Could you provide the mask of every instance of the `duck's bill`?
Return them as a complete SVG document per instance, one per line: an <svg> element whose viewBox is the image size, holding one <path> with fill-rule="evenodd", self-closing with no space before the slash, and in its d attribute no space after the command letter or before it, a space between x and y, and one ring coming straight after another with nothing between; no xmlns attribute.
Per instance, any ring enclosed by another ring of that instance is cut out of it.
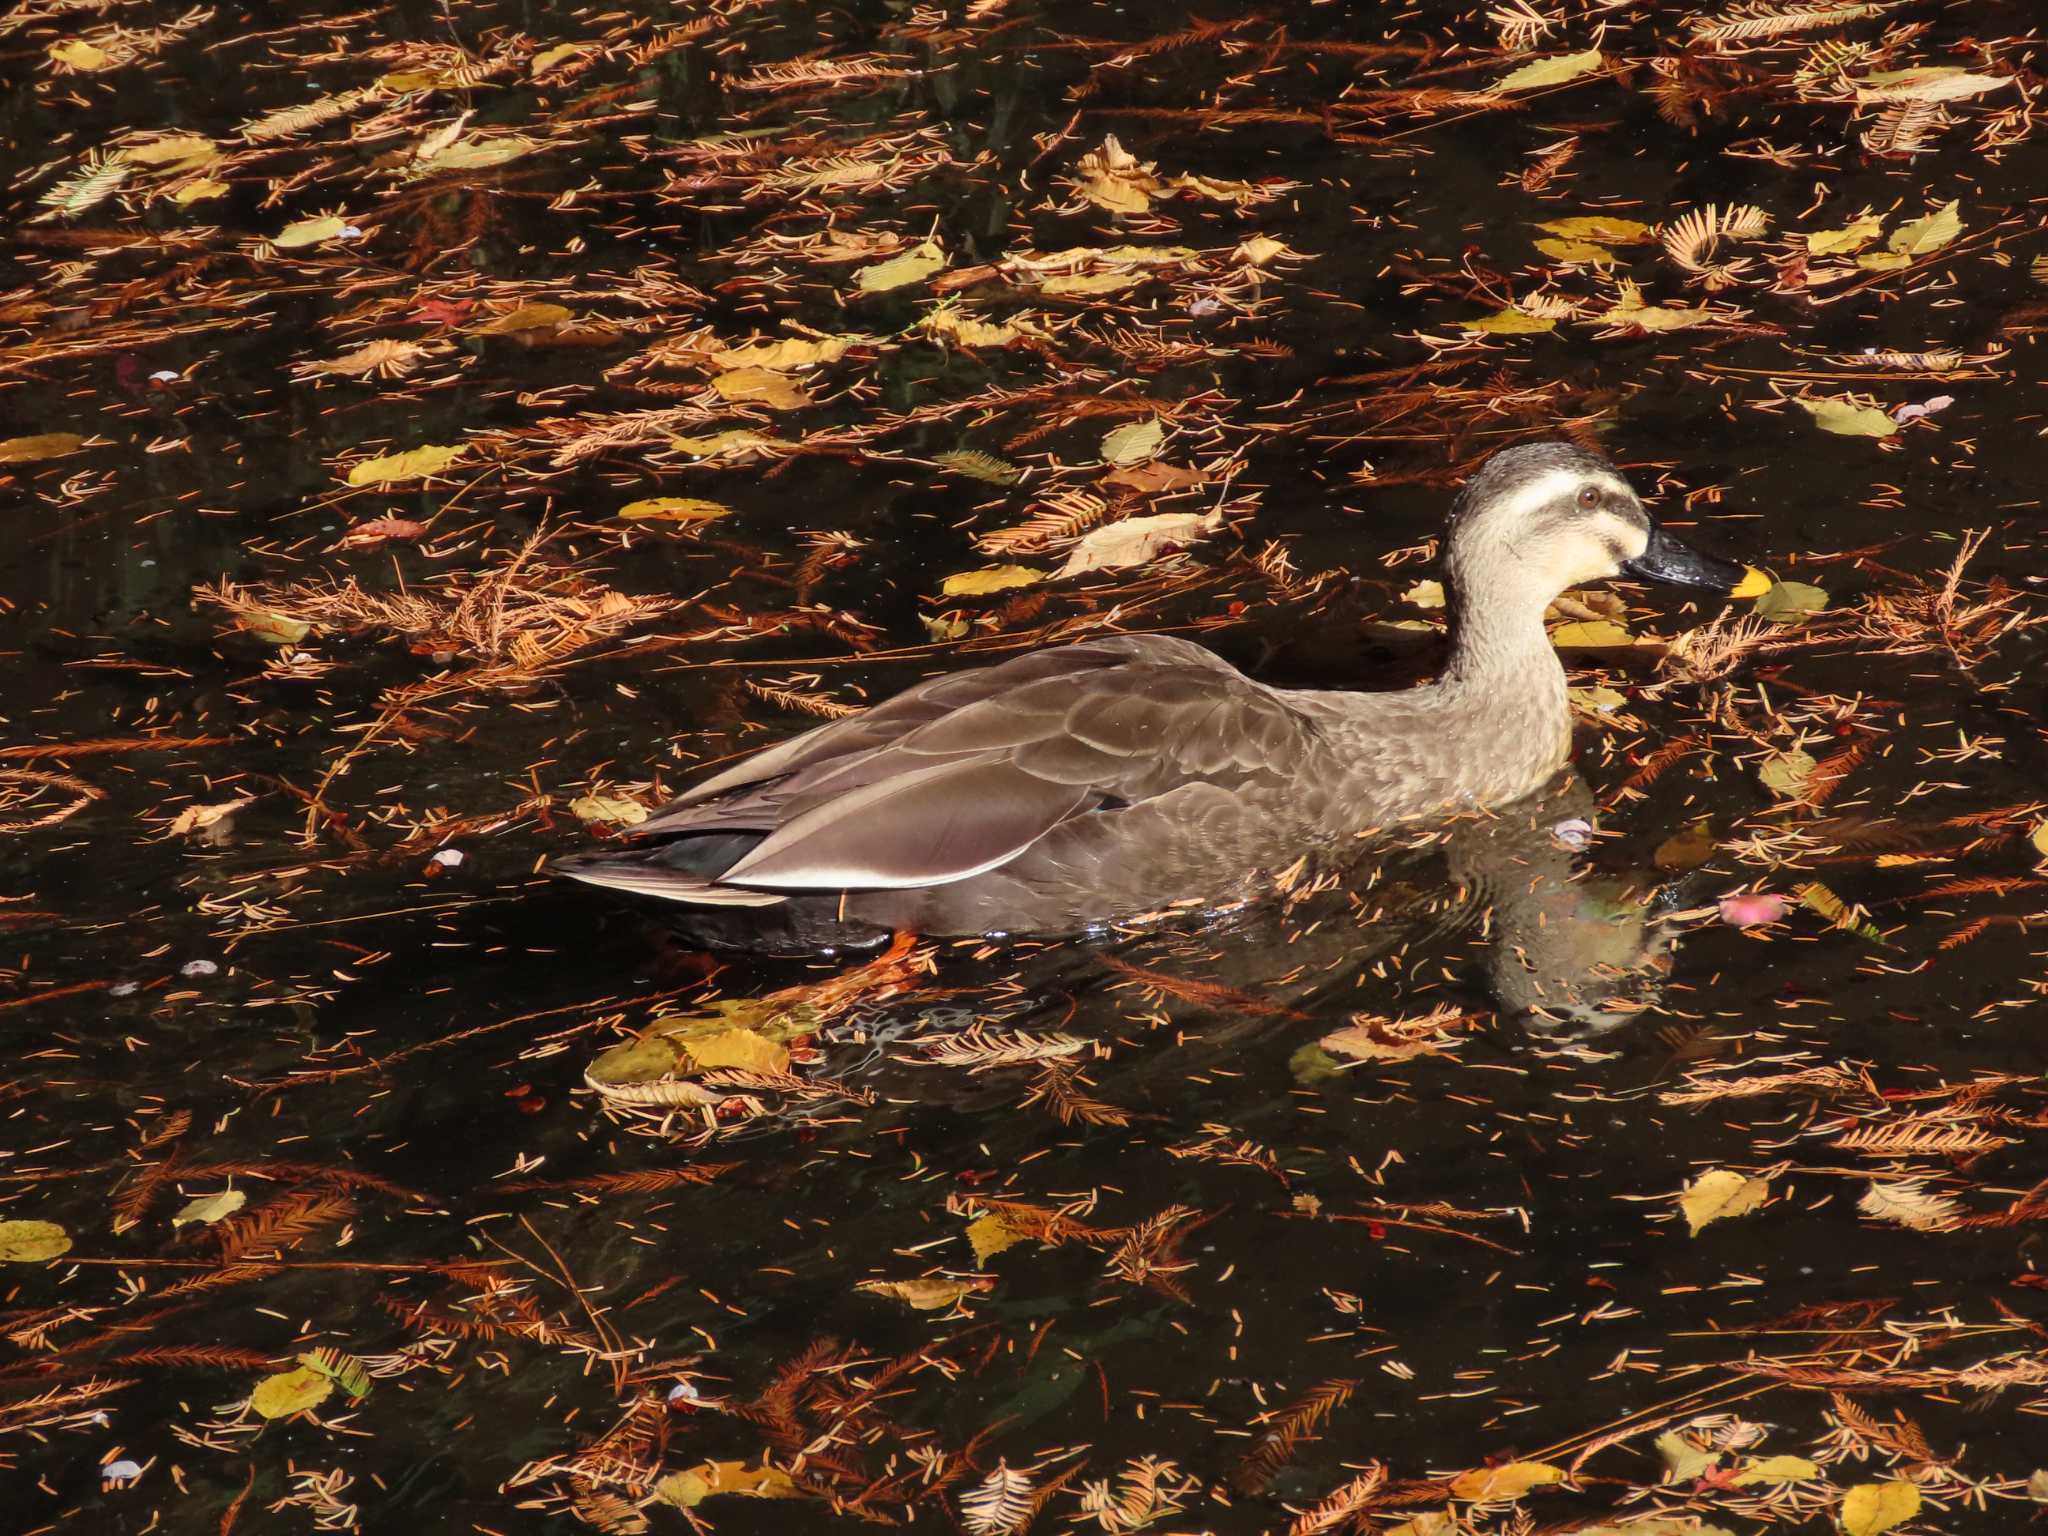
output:
<svg viewBox="0 0 2048 1536"><path fill-rule="evenodd" d="M1767 580L1746 566L1702 554L1669 535L1660 526L1652 525L1645 553L1624 563L1624 572L1635 577L1678 586L1719 592L1725 595L1745 595L1754 590L1756 581Z"/></svg>

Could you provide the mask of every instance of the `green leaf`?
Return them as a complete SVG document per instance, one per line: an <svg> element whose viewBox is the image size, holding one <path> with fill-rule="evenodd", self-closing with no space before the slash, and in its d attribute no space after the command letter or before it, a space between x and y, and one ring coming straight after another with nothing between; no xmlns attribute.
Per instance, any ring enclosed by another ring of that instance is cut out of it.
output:
<svg viewBox="0 0 2048 1536"><path fill-rule="evenodd" d="M1583 241L1551 238L1534 241L1535 248L1544 254L1567 264L1609 266L1617 260L1614 251L1600 245Z"/></svg>
<svg viewBox="0 0 2048 1536"><path fill-rule="evenodd" d="M1144 462L1156 456L1164 441L1165 423L1155 416L1143 422L1130 423L1115 429L1104 436L1101 445L1102 457L1106 462L1120 466Z"/></svg>
<svg viewBox="0 0 2048 1536"><path fill-rule="evenodd" d="M0 1221L0 1263L36 1263L58 1258L70 1250L73 1241L66 1230L56 1223L30 1219Z"/></svg>
<svg viewBox="0 0 2048 1536"><path fill-rule="evenodd" d="M1812 615L1823 611L1828 607L1829 597L1824 588L1803 583L1781 581L1773 584L1769 591L1756 601L1753 610L1756 616L1775 623L1797 625Z"/></svg>
<svg viewBox="0 0 2048 1536"><path fill-rule="evenodd" d="M1471 333L1504 335L1544 333L1554 330L1556 323L1554 318L1533 315L1514 306L1508 306L1490 315L1478 319L1457 322L1461 329Z"/></svg>
<svg viewBox="0 0 2048 1536"><path fill-rule="evenodd" d="M1654 226L1637 221L1609 215L1585 215L1539 223L1535 227L1548 233L1574 240L1589 240L1609 245L1650 243L1656 238Z"/></svg>
<svg viewBox="0 0 2048 1536"><path fill-rule="evenodd" d="M943 248L935 241L927 240L907 252L883 262L862 268L856 276L857 287L864 293L885 292L924 281L945 268L947 261Z"/></svg>
<svg viewBox="0 0 2048 1536"><path fill-rule="evenodd" d="M1759 769L1759 778L1765 787L1783 799L1794 800L1803 798L1808 782L1818 765L1816 759L1803 750L1773 754Z"/></svg>
<svg viewBox="0 0 2048 1536"><path fill-rule="evenodd" d="M1894 435L1899 427L1889 413L1876 407L1859 405L1850 400L1830 397L1800 397L1794 402L1807 411L1817 427L1832 434L1882 438Z"/></svg>
<svg viewBox="0 0 2048 1536"><path fill-rule="evenodd" d="M1882 219L1877 215L1863 214L1847 225L1837 229L1809 233L1804 236L1809 255L1816 256L1853 253L1860 250L1878 237L1882 229Z"/></svg>
<svg viewBox="0 0 2048 1536"><path fill-rule="evenodd" d="M1539 89L1565 83L1598 69L1604 61L1599 49L1592 49L1581 52L1554 56L1534 61L1513 71L1491 86L1493 93Z"/></svg>
<svg viewBox="0 0 2048 1536"><path fill-rule="evenodd" d="M1914 258L1933 253L1950 244L1961 232L1958 201L1952 200L1934 211L1895 230L1886 243L1890 251Z"/></svg>

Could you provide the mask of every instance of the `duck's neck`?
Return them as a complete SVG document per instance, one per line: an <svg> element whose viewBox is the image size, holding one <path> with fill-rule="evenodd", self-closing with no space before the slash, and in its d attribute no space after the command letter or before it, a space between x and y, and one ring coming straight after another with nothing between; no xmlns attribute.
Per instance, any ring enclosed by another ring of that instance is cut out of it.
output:
<svg viewBox="0 0 2048 1536"><path fill-rule="evenodd" d="M1438 686L1446 712L1468 723L1465 739L1482 745L1460 769L1473 798L1488 803L1518 798L1545 783L1568 760L1571 728L1564 670L1543 626L1544 601L1517 593L1514 599L1470 605L1455 613L1451 659Z"/></svg>

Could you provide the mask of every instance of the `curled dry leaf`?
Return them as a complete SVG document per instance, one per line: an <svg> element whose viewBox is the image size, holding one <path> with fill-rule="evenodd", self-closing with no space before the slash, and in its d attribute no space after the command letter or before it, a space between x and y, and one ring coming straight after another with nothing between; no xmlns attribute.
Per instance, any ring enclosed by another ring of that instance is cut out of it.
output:
<svg viewBox="0 0 2048 1536"><path fill-rule="evenodd" d="M939 1276L899 1281L870 1280L859 1283L856 1289L900 1301L918 1311L937 1311L955 1307L966 1297L992 1290L996 1282L989 1277L950 1279Z"/></svg>

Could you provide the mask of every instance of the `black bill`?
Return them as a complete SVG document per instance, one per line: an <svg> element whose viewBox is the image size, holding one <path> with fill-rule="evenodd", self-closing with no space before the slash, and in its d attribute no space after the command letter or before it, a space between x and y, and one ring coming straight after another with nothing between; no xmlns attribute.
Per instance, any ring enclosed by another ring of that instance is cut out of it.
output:
<svg viewBox="0 0 2048 1536"><path fill-rule="evenodd" d="M1731 595L1751 577L1748 567L1699 553L1667 534L1661 527L1652 524L1645 553L1623 564L1624 572L1635 577L1686 587L1712 590Z"/></svg>

